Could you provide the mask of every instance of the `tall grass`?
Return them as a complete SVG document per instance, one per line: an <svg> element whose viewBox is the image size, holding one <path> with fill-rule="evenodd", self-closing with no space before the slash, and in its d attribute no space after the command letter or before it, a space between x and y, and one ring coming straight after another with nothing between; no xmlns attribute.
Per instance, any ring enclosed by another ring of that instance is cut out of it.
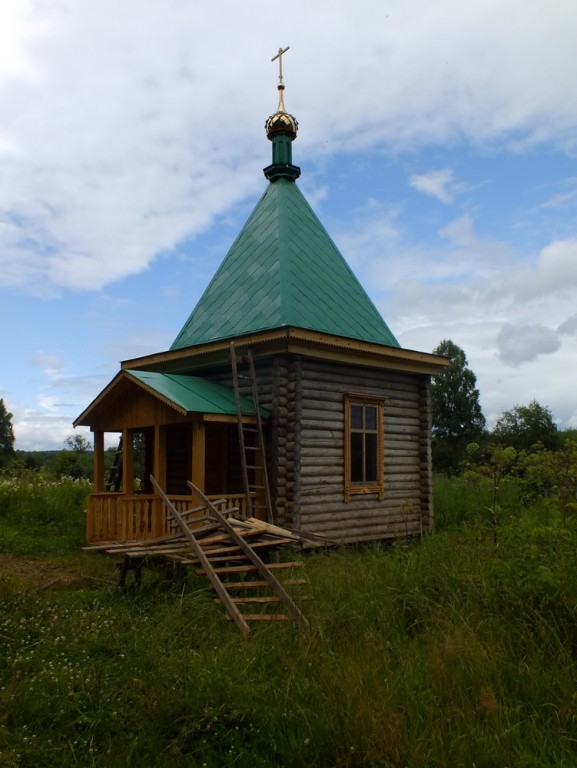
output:
<svg viewBox="0 0 577 768"><path fill-rule="evenodd" d="M0 547L23 553L64 553L81 546L84 540L85 501L92 486L88 481L70 478L55 479L42 472L24 470L17 478L0 474Z"/></svg>
<svg viewBox="0 0 577 768"><path fill-rule="evenodd" d="M149 573L140 591L123 595L110 583L89 578L107 559L88 555L79 567L84 578L65 590L40 590L8 574L0 578L0 766L279 766L374 767L413 766L574 766L577 762L577 698L575 694L577 639L577 530L549 520L540 525L520 511L502 520L498 548L470 508L456 525L421 541L387 548L376 545L307 554L304 572L315 600L303 604L312 626L307 633L281 623L255 627L248 642L223 617L223 607L215 604L203 581L191 573L184 582L167 587Z"/></svg>

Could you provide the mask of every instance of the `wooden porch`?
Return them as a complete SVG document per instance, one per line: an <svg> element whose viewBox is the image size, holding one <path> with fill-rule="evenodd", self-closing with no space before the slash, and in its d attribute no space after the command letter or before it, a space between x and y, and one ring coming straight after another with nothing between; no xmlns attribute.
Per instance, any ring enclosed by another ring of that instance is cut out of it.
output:
<svg viewBox="0 0 577 768"><path fill-rule="evenodd" d="M169 515L162 499L156 494L142 494L126 495L121 492L102 492L90 494L87 500L86 539L89 544L117 541L144 541L169 535L171 532ZM220 494L207 496L210 501L226 499L225 510L234 508L241 517L247 517L246 498L243 492L236 494ZM193 506L193 495L170 495L168 498L178 512L183 512Z"/></svg>

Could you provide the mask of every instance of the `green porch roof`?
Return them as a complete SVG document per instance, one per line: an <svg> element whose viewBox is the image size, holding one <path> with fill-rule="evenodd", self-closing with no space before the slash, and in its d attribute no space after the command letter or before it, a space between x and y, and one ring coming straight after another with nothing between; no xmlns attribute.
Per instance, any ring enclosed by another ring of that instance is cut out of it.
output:
<svg viewBox="0 0 577 768"><path fill-rule="evenodd" d="M203 378L176 374L169 374L127 369L124 372L164 399L169 401L185 412L192 412L216 414L236 415L236 408L234 392L226 386ZM241 408L243 415L255 415L256 411L254 405L251 400L245 397L241 397ZM269 414L265 409L260 408L261 415L266 418Z"/></svg>
<svg viewBox="0 0 577 768"><path fill-rule="evenodd" d="M171 346L172 350L284 327L295 327L395 347L399 344L293 180L282 177L270 183L191 315Z"/></svg>

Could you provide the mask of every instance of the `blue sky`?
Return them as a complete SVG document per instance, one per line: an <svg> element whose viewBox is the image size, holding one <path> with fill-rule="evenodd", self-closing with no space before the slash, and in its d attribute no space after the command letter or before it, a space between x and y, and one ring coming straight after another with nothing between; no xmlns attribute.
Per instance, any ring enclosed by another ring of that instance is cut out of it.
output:
<svg viewBox="0 0 577 768"><path fill-rule="evenodd" d="M483 410L490 425L503 410L535 399L551 408L561 427L577 426L577 93L577 4L572 0L381 0L294 2L282 9L264 0L244 4L225 0L205 5L181 0L105 0L90 4L77 1L3 0L0 11L0 395L13 415L17 449L61 448L74 419L117 372L120 360L168 348L267 185L261 170L271 161L263 123L276 109L277 66L270 61L279 46L292 46L284 58L285 106L300 122L292 157L302 170L300 187L404 348L430 351L445 337L462 346L478 379Z"/></svg>

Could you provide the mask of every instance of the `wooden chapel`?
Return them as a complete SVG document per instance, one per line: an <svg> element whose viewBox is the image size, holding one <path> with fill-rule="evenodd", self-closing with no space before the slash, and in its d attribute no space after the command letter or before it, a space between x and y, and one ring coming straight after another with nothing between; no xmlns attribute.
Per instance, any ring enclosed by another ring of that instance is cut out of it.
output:
<svg viewBox="0 0 577 768"><path fill-rule="evenodd" d="M417 536L433 526L430 433L430 378L447 363L444 357L402 349L298 188L299 168L292 163L292 143L297 135L298 121L285 110L281 67L278 110L265 122L266 134L272 145L272 163L263 170L269 185L169 350L122 362L119 373L73 423L89 427L94 434L94 491L88 498L87 538L90 543L160 537L168 530L165 509L148 481L151 473L178 509L190 507L189 479L210 498L224 498L247 515L257 516L285 527L320 534L340 543ZM116 478L104 477L105 433L116 433L122 438Z"/></svg>

